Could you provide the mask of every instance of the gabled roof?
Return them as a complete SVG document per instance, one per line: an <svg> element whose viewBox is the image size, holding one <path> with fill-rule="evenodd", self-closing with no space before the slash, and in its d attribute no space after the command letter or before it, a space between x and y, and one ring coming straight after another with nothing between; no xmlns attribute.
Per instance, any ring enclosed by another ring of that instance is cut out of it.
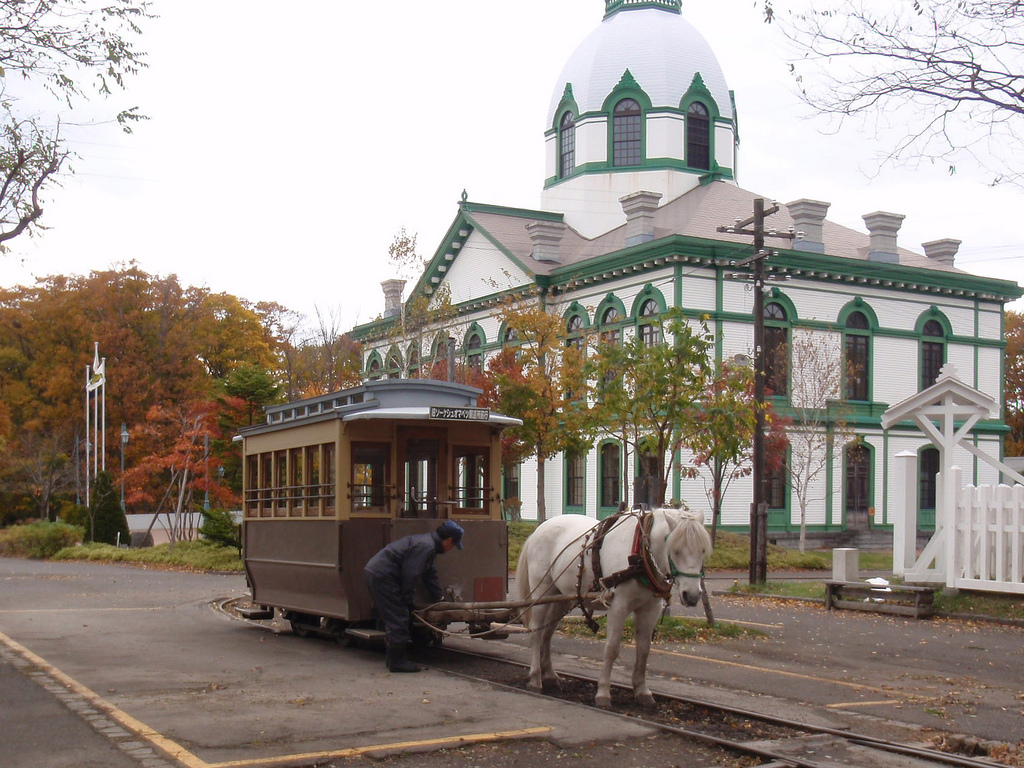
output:
<svg viewBox="0 0 1024 768"><path fill-rule="evenodd" d="M950 413L956 420L962 421L972 416L978 416L982 418L998 416L999 406L996 400L966 384L956 377L956 368L948 364L943 367L940 375L935 384L888 408L881 418L881 425L885 430L902 421L913 418L917 413L936 407L951 406Z"/></svg>

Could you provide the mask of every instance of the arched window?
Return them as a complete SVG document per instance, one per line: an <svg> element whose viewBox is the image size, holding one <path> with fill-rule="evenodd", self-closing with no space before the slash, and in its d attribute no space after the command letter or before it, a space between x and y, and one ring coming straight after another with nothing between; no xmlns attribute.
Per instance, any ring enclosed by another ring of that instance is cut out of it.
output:
<svg viewBox="0 0 1024 768"><path fill-rule="evenodd" d="M650 347L657 345L661 342L660 324L657 318L660 309L658 303L652 299L647 299L642 305L639 312L640 320L639 331L641 339L645 346Z"/></svg>
<svg viewBox="0 0 1024 768"><path fill-rule="evenodd" d="M606 508L617 508L621 499L620 492L620 477L621 469L620 446L615 443L605 443L600 449L600 467L601 477L600 506Z"/></svg>
<svg viewBox="0 0 1024 768"><path fill-rule="evenodd" d="M584 343L584 323L581 315L574 315L569 318L566 327L567 336L566 339L566 346L578 350L582 351Z"/></svg>
<svg viewBox="0 0 1024 768"><path fill-rule="evenodd" d="M870 493L871 485L871 451L867 446L859 442L854 442L847 447L845 473L845 513L847 530L864 530L868 528L871 503Z"/></svg>
<svg viewBox="0 0 1024 768"><path fill-rule="evenodd" d="M789 336L789 317L784 307L780 303L772 302L764 306L764 338L765 386L772 396L785 397L788 393L788 358Z"/></svg>
<svg viewBox="0 0 1024 768"><path fill-rule="evenodd" d="M401 378L402 372L402 368L401 361L397 353L392 353L389 357L387 363L387 378L392 379L397 379Z"/></svg>
<svg viewBox="0 0 1024 768"><path fill-rule="evenodd" d="M575 118L572 112L567 111L562 118L559 131L560 161L560 178L566 178L572 175L575 168Z"/></svg>
<svg viewBox="0 0 1024 768"><path fill-rule="evenodd" d="M710 145L710 119L708 110L705 105L699 102L694 102L688 107L686 121L687 153L687 164L692 168L709 170L711 166Z"/></svg>
<svg viewBox="0 0 1024 768"><path fill-rule="evenodd" d="M935 383L945 362L946 343L944 330L941 324L936 320L932 319L927 321L922 329L920 372L920 389L925 389Z"/></svg>
<svg viewBox="0 0 1024 768"><path fill-rule="evenodd" d="M479 333L473 333L468 340L466 353L467 357L467 363L470 369L477 373L481 373L483 369L483 358L482 349L483 341Z"/></svg>
<svg viewBox="0 0 1024 768"><path fill-rule="evenodd" d="M518 346L518 333L513 327L507 327L504 332L502 340L502 347L509 347Z"/></svg>
<svg viewBox="0 0 1024 768"><path fill-rule="evenodd" d="M622 333L620 324L622 320L622 316L617 308L613 306L608 308L602 313L600 322L602 327L600 337L602 342L617 345L621 343Z"/></svg>
<svg viewBox="0 0 1024 768"><path fill-rule="evenodd" d="M368 378L373 381L379 380L381 377L381 364L380 359L375 357L370 363L369 368Z"/></svg>
<svg viewBox="0 0 1024 768"><path fill-rule="evenodd" d="M853 312L847 317L844 347L845 351L846 399L850 400L865 401L869 399L870 362L870 327L866 315L861 312Z"/></svg>
<svg viewBox="0 0 1024 768"><path fill-rule="evenodd" d="M642 162L642 111L639 103L633 99L624 99L616 104L613 114L613 167L636 166Z"/></svg>
<svg viewBox="0 0 1024 768"><path fill-rule="evenodd" d="M409 347L408 358L409 363L408 368L408 374L409 378L419 378L420 374L420 365L419 350L414 347Z"/></svg>

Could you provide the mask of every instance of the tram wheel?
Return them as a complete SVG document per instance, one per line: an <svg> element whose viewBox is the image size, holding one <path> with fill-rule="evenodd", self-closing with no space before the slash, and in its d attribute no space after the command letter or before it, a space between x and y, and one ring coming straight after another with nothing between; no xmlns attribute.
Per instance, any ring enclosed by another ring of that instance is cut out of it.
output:
<svg viewBox="0 0 1024 768"><path fill-rule="evenodd" d="M309 614L295 613L289 613L288 617L293 634L299 637L307 637L319 629L320 625L320 618Z"/></svg>

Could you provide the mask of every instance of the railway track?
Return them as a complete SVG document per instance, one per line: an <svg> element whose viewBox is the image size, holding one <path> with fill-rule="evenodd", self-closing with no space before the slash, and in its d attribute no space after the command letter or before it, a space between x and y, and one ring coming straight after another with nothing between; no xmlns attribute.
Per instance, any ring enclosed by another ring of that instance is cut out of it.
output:
<svg viewBox="0 0 1024 768"><path fill-rule="evenodd" d="M737 765L777 768L934 768L939 765L966 768L1005 768L1022 762L1001 763L984 757L954 753L851 731L846 728L833 728L658 690L656 680L650 677L648 681L656 699L655 709L642 708L633 702L631 689L613 683L613 715L637 722L654 731L721 750L723 754L741 760ZM417 649L415 660L435 670L490 685L536 695L526 690L528 664L505 655L496 646L489 646L493 653L482 653L449 643L442 646ZM592 704L596 690L596 677L560 669L560 690L543 694L609 715L608 710L597 710ZM235 606L226 604L220 608L238 617ZM252 621L265 629L272 623ZM275 631L289 631L277 623ZM485 641L474 640L467 643L475 645Z"/></svg>
<svg viewBox="0 0 1024 768"><path fill-rule="evenodd" d="M656 690L655 680L648 680L658 704L653 710L641 708L633 703L630 689L620 685L612 685L615 714L638 722L659 732L699 742L738 756L748 756L760 761L755 765L800 768L932 768L938 766L955 766L961 768L1005 768L1005 764L980 757L963 755L765 714ZM446 647L422 650L419 660L432 668L492 685L526 691L526 664L465 650ZM562 682L558 691L544 693L592 709L597 677L559 671Z"/></svg>

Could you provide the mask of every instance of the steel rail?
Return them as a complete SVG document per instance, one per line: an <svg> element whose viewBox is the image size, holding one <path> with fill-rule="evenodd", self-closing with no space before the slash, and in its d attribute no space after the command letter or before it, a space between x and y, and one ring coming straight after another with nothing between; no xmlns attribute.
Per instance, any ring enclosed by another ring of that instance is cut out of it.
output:
<svg viewBox="0 0 1024 768"><path fill-rule="evenodd" d="M685 696L651 690L659 698L715 711L811 734L832 736L856 745L962 768L1006 768L1001 764L987 759L958 755L854 733L848 730L817 725ZM799 768L826 768L822 764L739 742L622 713L611 713L675 734L770 759ZM444 651L468 656L496 663L528 668L527 663L449 647ZM559 671L559 677L596 684L597 679L584 674ZM613 687L619 690L630 691L627 685L612 682ZM593 709L597 707L583 703L570 702ZM493 685L505 685L478 678ZM524 690L514 686L505 686L513 690ZM442 670L456 675L461 673Z"/></svg>

